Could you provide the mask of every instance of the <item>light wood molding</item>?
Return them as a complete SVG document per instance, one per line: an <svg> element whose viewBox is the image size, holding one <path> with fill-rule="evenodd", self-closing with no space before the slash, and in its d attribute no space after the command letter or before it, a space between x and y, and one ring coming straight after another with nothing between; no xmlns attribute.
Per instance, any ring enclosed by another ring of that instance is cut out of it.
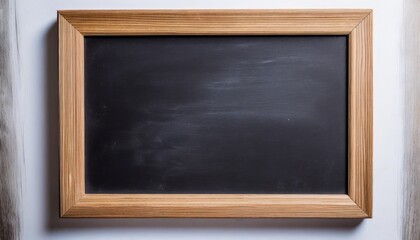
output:
<svg viewBox="0 0 420 240"><path fill-rule="evenodd" d="M60 127L60 195L61 203L60 207L62 213L67 211L85 194L84 181L84 41L83 37L69 22L59 15L58 18L59 31L58 29L59 39L58 47L59 65L59 105Z"/></svg>
<svg viewBox="0 0 420 240"><path fill-rule="evenodd" d="M83 35L201 35L266 35L273 34L292 35L325 34L330 35L349 34L371 10L139 10L91 10L73 11L65 10L58 12Z"/></svg>
<svg viewBox="0 0 420 240"><path fill-rule="evenodd" d="M371 216L372 202L372 186L373 130L373 69L372 38L372 15L368 14L349 35L349 133L349 195L361 209Z"/></svg>
<svg viewBox="0 0 420 240"><path fill-rule="evenodd" d="M66 10L58 12L59 58L60 166L60 216L65 217L283 217L316 218L364 218L372 216L372 127L373 122L372 89L372 17L371 10L140 10L95 11L89 10ZM349 131L349 156L348 195L338 195L232 194L85 194L84 181L84 39L85 35L349 35Z"/></svg>
<svg viewBox="0 0 420 240"><path fill-rule="evenodd" d="M364 218L368 216L346 195L284 195L266 194L262 195L254 194L230 194L226 195L218 194L167 194L140 194L136 195L106 194L90 194L83 197L70 209L65 214L66 217L204 217L243 218L258 217L273 218L277 217L300 218L335 218L339 217L350 218Z"/></svg>

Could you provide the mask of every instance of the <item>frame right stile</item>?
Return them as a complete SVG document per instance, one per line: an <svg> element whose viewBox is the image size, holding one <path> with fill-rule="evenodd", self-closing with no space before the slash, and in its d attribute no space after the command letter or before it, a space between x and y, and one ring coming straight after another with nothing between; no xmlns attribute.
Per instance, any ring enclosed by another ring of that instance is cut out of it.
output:
<svg viewBox="0 0 420 240"><path fill-rule="evenodd" d="M372 215L372 183L373 131L373 83L372 24L372 13L369 13L349 34L349 116L349 157L349 186L348 195L370 218Z"/></svg>

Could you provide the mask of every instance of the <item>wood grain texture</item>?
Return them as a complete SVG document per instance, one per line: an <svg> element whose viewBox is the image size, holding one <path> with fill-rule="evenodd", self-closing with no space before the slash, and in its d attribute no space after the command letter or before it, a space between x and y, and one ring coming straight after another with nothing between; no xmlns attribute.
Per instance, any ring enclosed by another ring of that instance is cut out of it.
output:
<svg viewBox="0 0 420 240"><path fill-rule="evenodd" d="M73 11L58 11L63 17L81 33L85 35L205 35L252 35L285 34L291 35L296 34L302 35L315 34L324 34L328 35L349 34L369 12L369 10L154 10L134 11L130 10L116 11L87 10Z"/></svg>
<svg viewBox="0 0 420 240"><path fill-rule="evenodd" d="M61 16L58 17L59 27L59 102L60 126L60 185L61 213L65 212L73 206L84 193L84 98L84 94L83 90L84 84L84 70L83 65L84 57L83 36L70 24Z"/></svg>
<svg viewBox="0 0 420 240"><path fill-rule="evenodd" d="M66 217L214 217L232 218L239 217L261 217L272 218L277 217L300 218L308 218L312 217L321 218L362 218L368 216L346 195L255 195L251 194L209 195L180 194L168 195L155 194L143 195L125 195L113 194L109 195L93 194L91 195L86 195L79 200L76 205L65 214Z"/></svg>
<svg viewBox="0 0 420 240"><path fill-rule="evenodd" d="M371 217L372 199L372 24L371 10L202 10L162 11L60 11L58 15L59 29L59 76L60 120L60 187L61 217L305 217L328 218L360 218ZM336 34L349 35L349 191L348 195L222 195L218 194L176 195L137 194L128 195L85 195L84 182L84 48L83 35L184 35L236 35L240 34L253 35L291 35Z"/></svg>
<svg viewBox="0 0 420 240"><path fill-rule="evenodd" d="M370 14L349 34L349 194L350 198L353 199L358 206L371 217L372 215L372 178L373 132L373 66L372 61L373 57L372 52L372 14Z"/></svg>

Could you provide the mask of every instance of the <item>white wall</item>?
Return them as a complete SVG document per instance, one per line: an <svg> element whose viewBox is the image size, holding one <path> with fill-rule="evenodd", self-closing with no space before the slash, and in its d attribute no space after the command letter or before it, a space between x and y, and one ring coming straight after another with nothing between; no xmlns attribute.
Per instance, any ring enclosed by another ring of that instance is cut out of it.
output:
<svg viewBox="0 0 420 240"><path fill-rule="evenodd" d="M282 0L215 0L211 1L159 0L17 0L20 47L23 108L24 115L25 168L26 173L24 191L24 239L31 239L214 239L309 239L313 240L344 239L399 239L400 208L400 172L403 157L402 146L402 91L403 87L399 74L399 42L402 2L393 0ZM243 8L372 8L374 12L374 188L373 219L361 221L357 220L296 220L278 219L266 220L258 219L250 220L238 219L228 220L204 219L58 219L58 141L57 50L56 9L151 9L153 8L191 8Z"/></svg>

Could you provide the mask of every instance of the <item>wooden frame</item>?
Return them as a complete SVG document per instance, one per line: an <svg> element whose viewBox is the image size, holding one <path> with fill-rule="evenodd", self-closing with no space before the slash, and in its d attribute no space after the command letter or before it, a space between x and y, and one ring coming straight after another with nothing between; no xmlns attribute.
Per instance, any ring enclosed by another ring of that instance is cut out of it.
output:
<svg viewBox="0 0 420 240"><path fill-rule="evenodd" d="M67 10L58 12L59 38L60 159L60 213L62 217L302 217L331 218L368 218L372 216L372 60L372 10L203 10L89 11L75 11ZM93 35L349 35L349 152L348 195L313 195L309 194L297 195L271 194L170 194L86 194L84 188L84 37Z"/></svg>

